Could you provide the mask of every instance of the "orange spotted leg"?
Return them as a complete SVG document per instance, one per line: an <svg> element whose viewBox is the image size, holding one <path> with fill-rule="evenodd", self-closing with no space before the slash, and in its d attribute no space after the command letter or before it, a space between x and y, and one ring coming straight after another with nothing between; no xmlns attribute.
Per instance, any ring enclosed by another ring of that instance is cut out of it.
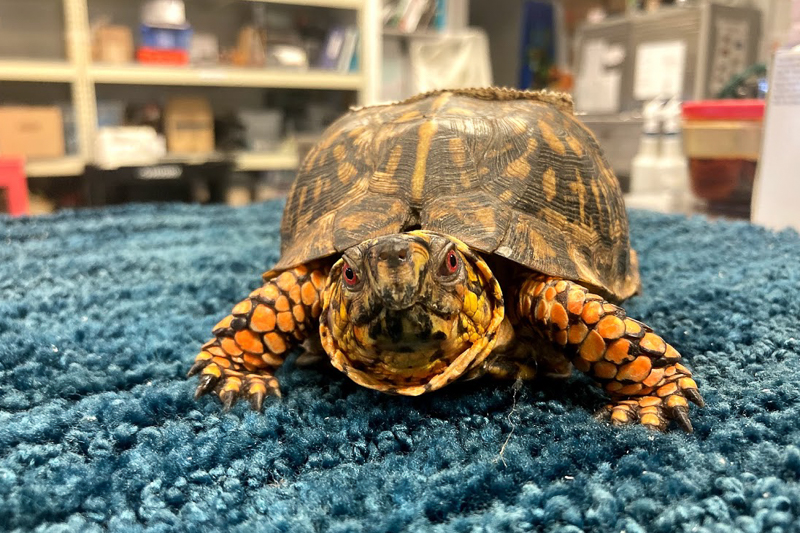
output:
<svg viewBox="0 0 800 533"><path fill-rule="evenodd" d="M311 335L316 334L321 307L321 293L327 280L327 267L312 267L300 266L283 272L267 272L264 276L264 284L235 306L230 314L219 322L211 331L215 337L204 345L187 375L200 374L199 384L196 390L195 399L214 390L227 410L241 397L248 398L253 410L260 410L265 396L272 394L280 397L279 385L274 373L283 363L291 349Z"/></svg>
<svg viewBox="0 0 800 533"><path fill-rule="evenodd" d="M626 316L624 309L608 302L577 283L541 275L533 275L523 282L517 302L520 317L524 317L547 338L566 351L575 367L591 376L610 394L613 403L605 407L605 416L609 417L612 423L620 425L638 422L652 428L665 429L670 419L675 420L686 432L692 432L692 427L688 414L688 400L702 407L704 403L690 371L680 363L681 355L647 326Z"/></svg>

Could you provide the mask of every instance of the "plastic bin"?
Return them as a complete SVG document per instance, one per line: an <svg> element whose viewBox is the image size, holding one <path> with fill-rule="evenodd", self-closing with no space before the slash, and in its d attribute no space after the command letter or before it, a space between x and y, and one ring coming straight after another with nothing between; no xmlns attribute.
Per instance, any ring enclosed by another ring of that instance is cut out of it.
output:
<svg viewBox="0 0 800 533"><path fill-rule="evenodd" d="M761 100L711 100L705 101L686 102L683 107L683 129L684 149L689 162L690 179L692 192L710 214L744 218L749 218L754 179L761 146L765 102Z"/></svg>
<svg viewBox="0 0 800 533"><path fill-rule="evenodd" d="M179 28L170 28L156 27L143 24L140 26L141 36L141 46L145 48L165 50L184 50L188 52L191 46L192 30L190 26Z"/></svg>

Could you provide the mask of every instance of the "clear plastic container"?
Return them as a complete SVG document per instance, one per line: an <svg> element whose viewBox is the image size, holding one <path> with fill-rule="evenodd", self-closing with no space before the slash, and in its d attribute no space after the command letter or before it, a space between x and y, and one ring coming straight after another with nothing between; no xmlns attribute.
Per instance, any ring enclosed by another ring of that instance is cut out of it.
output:
<svg viewBox="0 0 800 533"><path fill-rule="evenodd" d="M761 145L765 104L764 100L708 100L683 103L683 130L684 150L689 162L691 189L702 210L710 214L744 218L749 218L752 192Z"/></svg>

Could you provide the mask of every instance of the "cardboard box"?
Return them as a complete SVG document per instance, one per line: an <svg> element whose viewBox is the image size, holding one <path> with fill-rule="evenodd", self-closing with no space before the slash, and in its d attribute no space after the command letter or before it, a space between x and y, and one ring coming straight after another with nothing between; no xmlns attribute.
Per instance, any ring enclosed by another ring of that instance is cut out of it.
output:
<svg viewBox="0 0 800 533"><path fill-rule="evenodd" d="M125 64L133 61L134 49L133 37L131 29L125 26L111 25L106 25L98 28L95 32L92 53L93 61L116 64Z"/></svg>
<svg viewBox="0 0 800 533"><path fill-rule="evenodd" d="M166 105L164 116L164 128L167 141L167 150L172 153L209 153L214 151L214 124L213 115L210 104L206 99L198 97L171 98Z"/></svg>
<svg viewBox="0 0 800 533"><path fill-rule="evenodd" d="M56 106L29 107L23 106L0 106L0 155L8 155L23 156L29 159L63 157L65 152L64 130L61 110Z"/></svg>

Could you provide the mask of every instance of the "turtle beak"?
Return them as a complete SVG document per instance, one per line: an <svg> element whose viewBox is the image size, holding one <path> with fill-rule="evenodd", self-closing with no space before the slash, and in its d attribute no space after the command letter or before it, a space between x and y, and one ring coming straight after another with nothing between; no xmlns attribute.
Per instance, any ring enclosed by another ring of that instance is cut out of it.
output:
<svg viewBox="0 0 800 533"><path fill-rule="evenodd" d="M386 308L397 311L409 308L415 304L419 294L429 255L424 247L403 235L393 235L377 240L367 252L370 275L374 292L379 297Z"/></svg>

